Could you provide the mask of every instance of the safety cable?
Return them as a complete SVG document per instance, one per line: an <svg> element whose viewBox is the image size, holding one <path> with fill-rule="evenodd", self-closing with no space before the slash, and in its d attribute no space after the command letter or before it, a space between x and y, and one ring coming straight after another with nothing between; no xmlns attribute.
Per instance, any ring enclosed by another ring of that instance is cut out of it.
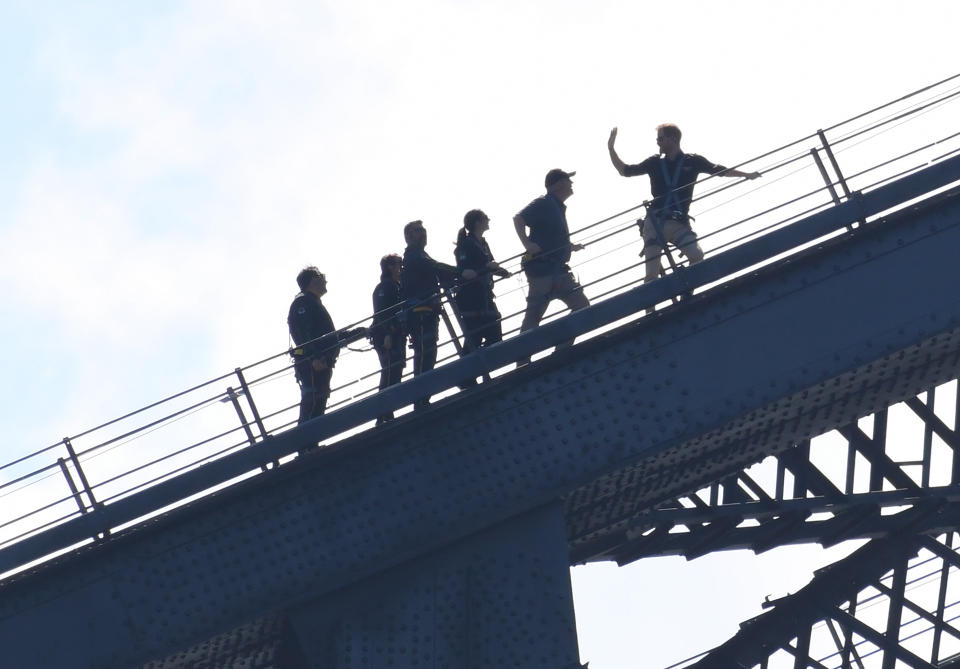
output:
<svg viewBox="0 0 960 669"><path fill-rule="evenodd" d="M181 412L170 415L174 418L167 423L165 418L162 422L156 421L149 425L122 436L81 452L77 452L78 461L88 462L150 434L158 431L166 427L215 404L207 403L202 406L196 404L188 414ZM32 481L16 489L0 495L0 498L23 491L50 479L58 477L58 464L52 464L41 470L27 475L17 480L23 480L28 477L33 477ZM90 489L95 490L104 485L127 475L132 474L154 463L148 463L123 472L114 477L93 485ZM211 439L207 439L160 458L158 462L207 443ZM219 438L234 431L249 427L248 422L214 438ZM49 473L36 479L36 475L45 471ZM45 509L39 509L26 515L32 515ZM64 500L73 499L72 494ZM131 437L122 442L123 437ZM103 448L109 444L111 448ZM82 457L91 453L90 457Z"/></svg>
<svg viewBox="0 0 960 669"><path fill-rule="evenodd" d="M214 383L222 381L230 377L233 373L228 373L174 394L97 426L74 435L71 439L77 439L90 433L131 417L208 385ZM850 118L827 128L825 132L834 130L916 96L959 78L960 74L956 74L929 85ZM816 137L815 133L791 142L763 154L741 164L759 161ZM0 465L0 469L8 467L22 460L61 446L58 442L5 465ZM577 233L634 210L642 206L641 204L575 231ZM284 351L247 366L244 370L256 366L288 354ZM340 329L352 328L370 319L365 318ZM507 262L524 255L520 253L507 259ZM930 106L937 103L935 101L924 106ZM799 155L794 159L800 159ZM712 194L712 191L704 196Z"/></svg>
<svg viewBox="0 0 960 669"><path fill-rule="evenodd" d="M629 225L614 229L613 231L602 235L593 239L588 239L583 242L584 246L597 242L601 241L612 236L628 230L632 229L634 224L632 223ZM635 210L644 205L638 205L637 207L633 207L624 211L597 222L586 227L580 230L595 227L603 223L615 220L618 217ZM587 286L593 285L600 282L600 281L607 280L612 277L638 266L640 264L635 264L616 272L614 272L600 279L590 282ZM364 380L377 375L377 372L372 372L368 375L366 375L357 380L343 385L331 390L331 392L344 388L355 383L360 380ZM458 357L455 354L438 360L438 363L454 357ZM605 296L611 292L617 292L618 290L622 290L622 287L618 287L604 294ZM501 322L507 318L517 315L523 312L518 312L515 314L511 314L510 316L501 318ZM584 264L590 262L598 258L591 258L579 264ZM441 346L448 343L453 340L446 340L439 344ZM738 224L750 219L745 219L735 224L727 227L733 227ZM752 236L758 234L760 234L756 231L747 236ZM468 331L461 334L465 336L472 333ZM780 166L784 165L789 164L789 161L784 161ZM771 211L781 207L776 207L768 211ZM940 141L945 141L951 137L949 137ZM802 196L796 199L800 199L807 196ZM607 252L610 253L616 251L617 249L612 250L614 251ZM773 225L783 224L781 222ZM370 391L364 391L364 395L365 394ZM710 235L705 235L704 238L708 237ZM914 152L918 151L923 149L922 148L915 151ZM790 202L785 204L791 204L793 201ZM747 237L744 237L739 239L741 240ZM709 234L715 234L714 232ZM663 255L662 251L660 255Z"/></svg>
<svg viewBox="0 0 960 669"><path fill-rule="evenodd" d="M886 166L922 151L927 150L955 138L960 137L960 132L956 132L941 139L930 143L902 154L876 165L866 168L859 172L852 174L847 178L851 180L869 173L875 170Z"/></svg>
<svg viewBox="0 0 960 669"><path fill-rule="evenodd" d="M152 421L146 425L123 433L80 452L85 458L96 457L95 453L104 453L129 443L141 435L145 435L160 428L161 423L179 420L194 411L199 411L207 406L212 406L218 401L223 399L225 393L220 393L214 397L195 403L189 407L171 413L163 418ZM633 228L635 223L626 224L616 223L620 218L645 206L649 205L649 201L642 203L573 231L572 235L576 238L581 239L585 247L602 242L616 235L621 234ZM894 113L881 124L876 123L869 127L849 134L839 141L846 142L851 142L854 138L862 136L880 128L889 126L897 122L905 123L907 119L914 118L918 115L928 113L956 99L960 93L951 92L946 95L940 95L932 101L923 101L914 111ZM178 399L214 383L221 382L234 376L235 372L228 373L165 398L90 429L83 431L70 439L78 439L154 408L162 404ZM852 118L827 130L833 130L845 126L876 111L887 108L897 103L914 97L925 91L930 90L960 76L960 74L914 92L908 95ZM741 164L755 163L766 159L818 136L814 134L785 145L754 158ZM59 442L20 458L4 465L0 465L0 471L21 463L27 459L45 453L62 446L64 442ZM913 150L908 153L859 173L854 176L861 176L866 173L875 170L935 145L953 138L955 134L944 139L922 148ZM776 162L770 167L764 169L764 174L768 174L776 170L780 170L808 156L807 152ZM589 281L585 285L590 287L641 266L644 263L634 263L606 275L600 278ZM639 244L641 240L635 239L622 246L600 254L595 258L586 258L572 267L581 267L598 259L628 248L634 244ZM243 368L241 370L250 370L259 366L290 355L292 350L288 349ZM287 366L282 369L258 377L254 384L258 383L267 379L273 380L288 376L292 366ZM358 387L362 381L375 377L380 372L374 371L357 379L341 385L331 391L339 390L343 391L353 387ZM704 198L712 196L729 188L742 184L742 180L737 180L718 188L712 189L692 201L701 202ZM737 225L741 225L762 215L781 208L787 205L780 205L764 212L748 217L723 229L729 229ZM338 329L338 335L369 321L369 316ZM523 256L523 252L500 262L501 266L508 267ZM505 325L504 321L518 316L524 311L519 311L500 318L501 328ZM365 389L345 401L351 401L356 397L376 392L372 389ZM53 470L56 465L51 465L37 471L33 476L39 473L45 473ZM438 342L438 349L442 346L448 346L453 342L453 338ZM502 297L522 289L522 284L520 288L516 288L506 293L498 292L497 297ZM545 317L545 321L558 316L563 312L558 312ZM711 175L695 183L701 183L717 175ZM618 286L609 292L624 290L624 286ZM663 249L657 256L661 257L667 253L667 249ZM625 284L629 286L635 284L642 279L638 279ZM707 239L710 235L719 234L718 230L702 237ZM760 234L760 232L752 232L740 239L753 235ZM860 143L856 142L840 148L844 149ZM357 352L347 347L346 354ZM520 272L514 272L519 283L520 277ZM809 197L809 194L793 200L790 204L804 197ZM944 154L944 156L953 155L957 150ZM502 279L495 279L495 285L499 285ZM456 353L452 356L444 358L438 362L455 357ZM458 323L463 337L462 324ZM511 329L505 336L516 331ZM773 225L783 225L782 221ZM809 169L808 165L800 169ZM767 187L768 180L762 187ZM23 476L18 480L26 480ZM249 421L243 426L249 426ZM140 467L153 466L149 464ZM0 486L1 490L7 486ZM728 242L728 245L736 242Z"/></svg>
<svg viewBox="0 0 960 669"><path fill-rule="evenodd" d="M197 467L234 450L249 445L249 441L243 440L216 451L198 460L187 463L177 468L155 477L123 491L104 498L101 502L105 503L128 495L139 490L149 487L160 481L167 479L174 475ZM120 480L128 474L135 473L197 447L229 435L242 429L242 427L237 427L174 453L169 454L135 469L107 480L93 488L98 488L110 483Z"/></svg>
<svg viewBox="0 0 960 669"><path fill-rule="evenodd" d="M960 87L957 87L956 92L942 98L930 102L926 100L920 102L910 111L894 114L872 125L862 127L853 131L848 135L835 140L830 144L833 146L849 140L855 137L887 125L901 118L907 119L903 123L921 116L946 103L957 99L960 94ZM761 173L765 175L788 164L804 159L808 157L808 152L802 152L788 159L782 163L771 167L762 169ZM693 199L692 202L699 202L718 193L738 185L738 183L731 183L712 189ZM709 175L695 182L695 185L702 183L717 175ZM839 153L848 150L850 147L842 147L836 152ZM715 206L700 212L705 213L711 211L718 207ZM765 183L759 186L753 192L768 185L767 179ZM759 159L752 159L741 164L741 166L751 162L755 162ZM844 124L839 124L823 132L837 128ZM807 169L812 168L812 165L808 165L800 169ZM813 135L808 138L815 138L819 139L818 135ZM951 77L947 81L957 77ZM861 117L868 115L864 113ZM735 200L740 198L738 197L732 199ZM744 194L741 197L748 195ZM851 146L858 145L858 143Z"/></svg>
<svg viewBox="0 0 960 669"><path fill-rule="evenodd" d="M72 494L52 501L37 509L32 510L13 519L0 523L0 529L7 527L42 512L53 508L74 499L74 495ZM65 517L70 517L76 514L76 512L74 512Z"/></svg>
<svg viewBox="0 0 960 669"><path fill-rule="evenodd" d="M874 124L855 130L832 141L831 146L838 146L872 131L884 127L897 121L901 121L896 127L903 123L920 117L949 102L957 100L960 96L960 87L956 87L948 94L931 101L926 101L920 105L892 115Z"/></svg>
<svg viewBox="0 0 960 669"><path fill-rule="evenodd" d="M17 535L5 538L0 543L0 549L14 544L25 538L41 533L42 531L56 526L76 516L76 511L66 515L47 521L40 525L24 531ZM57 503L59 504L72 499L72 495ZM51 507L55 505L48 505Z"/></svg>
<svg viewBox="0 0 960 669"><path fill-rule="evenodd" d="M52 463L45 466L4 482L0 486L0 491L5 489L27 479L31 478L48 471L55 470L59 467L56 463ZM0 499L17 491L25 489L28 486L23 486L14 490L0 493Z"/></svg>
<svg viewBox="0 0 960 669"><path fill-rule="evenodd" d="M825 129L825 133L848 124L899 103L938 87L953 80L960 79L960 72L932 84L923 87L901 97L890 101L872 109L849 118Z"/></svg>
<svg viewBox="0 0 960 669"><path fill-rule="evenodd" d="M602 224L613 220L625 214L636 210L644 206L649 203L645 202L640 205L635 206L584 227L576 230L573 234L579 234L586 230L591 229ZM579 243L582 243L585 247L595 242L602 241L612 236L626 231L632 228L632 223L631 225L616 229L608 234L603 235L593 239L588 239ZM767 173L773 170L782 168L807 156L803 153L789 158L767 169L764 173ZM735 185L739 185L740 182L736 182L713 190L700 198L697 198L693 201L698 201L709 195L713 195ZM739 221L728 226L723 229L729 229L763 214L759 214ZM885 123L889 123L893 120L904 116L901 114L895 116L890 119L878 124L874 124L871 128L875 128L879 127ZM511 256L500 265L502 266L506 263L522 256L522 253L515 256ZM769 212L795 202L797 200L793 200L789 202L762 213L769 213ZM934 104L948 98L943 98L933 103L925 104L923 108L931 107ZM805 169L809 169L813 166L807 165L791 173L791 174ZM739 239L741 240L757 234L756 232L750 234ZM581 265L594 260L593 257L579 264ZM715 175L709 175L708 177L697 182L704 181ZM700 239L705 239L716 232L704 236ZM766 187L769 182L764 184L759 187ZM822 189L819 189L815 192L818 192ZM801 199L807 196L801 196ZM728 200L729 203L734 200ZM469 284L468 281L464 286ZM813 194L813 193L806 195L808 196ZM661 251L661 255L665 254ZM790 175L785 175L783 178ZM495 279L497 282L499 279ZM768 228L763 229L769 229L769 225ZM741 198L733 198L737 199Z"/></svg>

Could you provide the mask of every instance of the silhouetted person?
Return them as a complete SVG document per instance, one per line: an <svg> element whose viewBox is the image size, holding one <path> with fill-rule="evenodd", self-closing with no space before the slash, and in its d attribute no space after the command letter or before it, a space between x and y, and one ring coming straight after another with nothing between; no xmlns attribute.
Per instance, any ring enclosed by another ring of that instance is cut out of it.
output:
<svg viewBox="0 0 960 669"><path fill-rule="evenodd" d="M404 235L407 245L404 253L401 277L401 296L404 302L407 330L413 348L414 376L419 375L434 368L437 356L440 298L440 284L453 284L457 277L457 268L437 261L426 254L427 233L421 220L408 223L404 228ZM416 400L414 408L422 408L429 404L429 397Z"/></svg>
<svg viewBox="0 0 960 669"><path fill-rule="evenodd" d="M380 261L381 274L380 281L374 290L372 297L374 313L372 325L369 330L371 341L378 355L381 367L379 391L400 382L405 362L405 347L406 339L400 314L402 308L400 293L400 280L402 264L402 258L396 254L389 254L382 257ZM378 416L377 425L394 417L392 412Z"/></svg>
<svg viewBox="0 0 960 669"><path fill-rule="evenodd" d="M296 278L300 291L291 304L287 318L290 335L296 345L292 352L295 362L295 375L301 390L301 399L298 425L323 414L330 394L330 385L332 370L338 358L341 346L366 335L366 328L336 331L328 312L320 300L327 291L326 277L314 266L309 266L300 271Z"/></svg>
<svg viewBox="0 0 960 669"><path fill-rule="evenodd" d="M482 346L502 341L501 315L495 303L493 275L505 277L511 274L495 262L483 234L489 229L489 217L481 210L473 209L464 216L464 226L459 230L455 251L456 265L460 273L461 283L457 291L456 299L464 331L464 352L468 353Z"/></svg>
<svg viewBox="0 0 960 669"><path fill-rule="evenodd" d="M568 266L572 251L582 249L583 245L570 243L565 202L573 193L571 177L576 173L552 168L545 177L546 194L535 199L514 217L515 230L526 251L522 265L528 281L527 305L520 331L524 332L538 325L546 311L551 300L560 299L573 311L590 305L581 287ZM571 340L558 345L559 349L573 344ZM530 359L521 359L518 364L525 364Z"/></svg>
<svg viewBox="0 0 960 669"><path fill-rule="evenodd" d="M675 124L663 124L657 127L657 141L659 153L637 164L625 164L619 157L614 147L618 129L611 130L608 142L608 148L611 160L620 175L626 177L649 175L653 199L641 228L646 269L645 280L649 281L659 277L661 266L660 257L664 243L674 244L693 264L703 260L703 253L690 222L689 209L697 176L703 174L754 179L762 175L758 172L745 172L715 164L697 154L685 154L680 149L681 131Z"/></svg>
<svg viewBox="0 0 960 669"><path fill-rule="evenodd" d="M296 347L293 351L296 378L301 390L301 399L298 425L324 413L330 393L331 374L339 353L339 345L332 319L321 301L322 296L327 292L325 276L314 266L303 268L297 277L297 283L301 291L292 302L288 315L289 333Z"/></svg>

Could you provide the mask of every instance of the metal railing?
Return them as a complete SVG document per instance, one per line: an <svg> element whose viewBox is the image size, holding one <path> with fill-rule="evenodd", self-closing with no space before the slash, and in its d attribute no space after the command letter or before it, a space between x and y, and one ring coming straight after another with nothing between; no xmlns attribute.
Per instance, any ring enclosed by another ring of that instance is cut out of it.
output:
<svg viewBox="0 0 960 669"><path fill-rule="evenodd" d="M114 503L286 431L296 423L298 396L287 349L23 456L0 467L0 553L19 542ZM838 205L960 153L959 74L735 166L762 172L764 178L749 182L706 177L698 186L702 192L693 202L701 243L708 258ZM573 239L588 249L578 254L572 267L593 304L633 289L643 281L642 243L637 225L646 201L574 231ZM328 413L376 394L380 368L376 356L353 346L343 351L335 373ZM505 339L518 332L524 304L519 254L500 262L515 275L495 283ZM460 357L462 327L454 317L441 344L438 365ZM325 443L337 441L373 425L367 419L348 425ZM682 277L686 261L672 257L663 274ZM496 376L507 372L504 363L478 370L477 376ZM86 541L101 541L122 524L92 532ZM591 331L595 334L616 326L636 314L609 321ZM262 469L282 465L284 457L245 472L242 477L255 475ZM680 288L665 298L667 302L678 302L687 291ZM755 266L727 274L714 283L730 280ZM556 306L544 320L545 324L564 313ZM236 477L217 482L210 490L236 481ZM763 258L762 264L775 262L782 254ZM369 322L366 316L343 329ZM846 227L867 224L865 216ZM790 249L791 254L814 241ZM456 383L445 392L456 393Z"/></svg>

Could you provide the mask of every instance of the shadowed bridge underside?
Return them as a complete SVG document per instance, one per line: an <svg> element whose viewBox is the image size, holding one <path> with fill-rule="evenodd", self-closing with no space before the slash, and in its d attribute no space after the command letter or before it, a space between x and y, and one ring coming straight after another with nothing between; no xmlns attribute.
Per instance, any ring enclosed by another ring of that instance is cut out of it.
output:
<svg viewBox="0 0 960 669"><path fill-rule="evenodd" d="M662 501L693 490L798 442L960 376L960 308L952 288L960 283L960 199L954 191L856 229L687 300L655 316L625 326L434 406L429 412L357 436L226 489L6 582L0 609L0 640L12 666L69 666L77 644L87 649L80 666L130 666L160 657L261 617L264 611L284 611L333 597L338 591L441 550L455 551L473 536L547 508L563 514L555 537L569 547L569 563L601 559L630 560L633 519ZM26 647L29 629L75 628L61 649ZM265 462L277 444L303 448L316 432L307 425L263 442ZM675 274L681 278L710 270L711 259ZM100 613L78 630L74 621L93 608ZM545 536L534 543L543 550L552 541Z"/></svg>

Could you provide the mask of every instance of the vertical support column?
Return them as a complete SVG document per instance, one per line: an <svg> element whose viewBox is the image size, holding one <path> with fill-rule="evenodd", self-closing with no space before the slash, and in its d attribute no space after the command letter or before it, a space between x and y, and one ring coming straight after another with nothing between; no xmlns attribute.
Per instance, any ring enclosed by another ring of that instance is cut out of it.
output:
<svg viewBox="0 0 960 669"><path fill-rule="evenodd" d="M852 656L857 665L858 669L863 669L864 664L860 657L856 646L854 642L853 633L849 626L844 626L844 643L842 655L843 669L849 669L851 665L850 658ZM859 594L854 594L850 602L848 613L852 616L856 617L858 602L858 598Z"/></svg>
<svg viewBox="0 0 960 669"><path fill-rule="evenodd" d="M943 629L945 623L946 601L951 567L950 562L941 556L942 562L940 573L940 582L938 591L937 606L935 614L934 633L932 644L930 660L932 664L938 664L940 659L940 652ZM954 532L949 532L946 537L945 544L948 549L953 549Z"/></svg>
<svg viewBox="0 0 960 669"><path fill-rule="evenodd" d="M386 667L405 669L446 666L467 669L501 669L508 666L529 669L566 669L580 666L570 577L566 530L559 502L508 521L415 562L399 566L317 601L287 612L309 666L333 666L343 669Z"/></svg>
<svg viewBox="0 0 960 669"><path fill-rule="evenodd" d="M797 499L801 499L805 497L809 489L807 478L807 467L799 466L793 470L794 476L794 481L793 498ZM804 463L808 463L810 458L810 449L811 441L807 439L798 443L793 453L797 460Z"/></svg>
<svg viewBox="0 0 960 669"><path fill-rule="evenodd" d="M951 484L955 485L960 482L960 453L955 449L951 449ZM960 378L954 382L955 384L954 427L955 434L960 434Z"/></svg>
<svg viewBox="0 0 960 669"><path fill-rule="evenodd" d="M885 646L883 652L882 669L895 669L897 662L897 652L900 641L899 637L906 584L908 563L906 559L895 567L891 589L886 631L884 635Z"/></svg>
<svg viewBox="0 0 960 669"><path fill-rule="evenodd" d="M885 450L887 427L887 420L888 412L886 408L874 414L872 441L874 447L882 451ZM870 464L869 491L879 491L883 489L883 474L880 467L873 463Z"/></svg>
<svg viewBox="0 0 960 669"><path fill-rule="evenodd" d="M932 456L932 450L933 428L929 422L925 422L924 427L923 449L921 475L921 487L926 488L930 487L930 480ZM935 406L935 388L931 388L926 395L926 406L932 414Z"/></svg>
<svg viewBox="0 0 960 669"><path fill-rule="evenodd" d="M798 632L796 650L794 660L794 669L807 669L808 665L808 660L810 652L811 630L809 626L804 625Z"/></svg>

